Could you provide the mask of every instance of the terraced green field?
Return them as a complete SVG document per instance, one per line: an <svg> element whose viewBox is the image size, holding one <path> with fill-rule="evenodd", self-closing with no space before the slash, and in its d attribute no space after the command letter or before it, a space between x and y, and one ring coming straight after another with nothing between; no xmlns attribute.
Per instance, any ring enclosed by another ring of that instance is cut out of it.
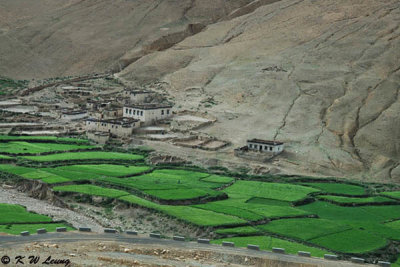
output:
<svg viewBox="0 0 400 267"><path fill-rule="evenodd" d="M365 188L359 186L341 183L301 183L304 185L311 186L311 187L319 189L327 193L335 194L356 195L364 195L365 193Z"/></svg>
<svg viewBox="0 0 400 267"><path fill-rule="evenodd" d="M133 195L126 196L120 197L120 199L131 204L134 204L143 207L159 211L187 222L195 224L201 226L216 226L231 225L245 223L246 221L237 217L200 209L194 208L196 207L185 206L160 205Z"/></svg>
<svg viewBox="0 0 400 267"><path fill-rule="evenodd" d="M4 233L16 235L20 234L23 231L29 231L31 234L36 233L37 229L45 228L49 232L55 231L57 227L66 227L68 231L74 229L62 223L52 223L52 219L49 217L44 215L28 212L25 207L10 204L0 203L0 233Z"/></svg>
<svg viewBox="0 0 400 267"><path fill-rule="evenodd" d="M114 189L99 187L100 186L90 185L85 184L83 185L77 185L57 186L52 189L57 192L65 192L80 193L89 195L106 197L111 198L117 198L123 196L129 195L130 194L124 191Z"/></svg>
<svg viewBox="0 0 400 267"><path fill-rule="evenodd" d="M264 225L257 226L257 228L270 232L288 236L303 240L305 241L322 236L341 232L347 230L351 229L351 226L333 221L324 219L310 218L300 218L296 219L290 219L276 220Z"/></svg>
<svg viewBox="0 0 400 267"><path fill-rule="evenodd" d="M124 153L109 152L97 151L91 151L89 152L73 152L69 153L55 154L40 156L25 156L21 158L23 158L35 161L45 162L54 161L79 160L95 159L130 160L142 160L144 157L141 155L132 154Z"/></svg>
<svg viewBox="0 0 400 267"><path fill-rule="evenodd" d="M370 190L375 184L356 185L329 181L321 182L289 183L285 177L267 178L276 182L255 181L248 177L240 179L224 174L218 174L189 169L143 165L144 156L140 155L102 151L67 152L76 148L89 147L83 140L81 146L73 139L70 144L55 143L70 141L49 138L46 143L36 143L41 137L30 143L25 139L15 139L0 136L4 141L0 146L0 153L37 153L49 151L57 152L50 155L13 157L0 154L0 159L16 159L15 164L0 164L0 172L5 178L10 177L3 173L11 173L25 179L40 180L51 185L54 191L77 193L86 195L106 197L158 212L194 225L205 227L214 227L213 231L224 238L213 242L220 243L224 240L234 241L237 246L258 245L263 249L269 250L273 247L283 247L290 253L295 253L299 250L309 251L317 257L327 253L323 248L329 249L331 253L379 253L391 240L400 241L400 191L383 192L378 196L366 192L380 192L382 187L377 186L378 190ZM48 217L27 212L21 207L8 207L3 205L0 211L0 228L0 232L19 233L21 228L17 224L32 224L32 231L36 231L39 225L48 224L49 229L55 226ZM133 162L122 164L104 164L104 160L124 160ZM90 160L90 164L80 164L68 165L70 160ZM68 182L68 186L59 184ZM97 184L80 184L84 182ZM399 187L391 186L394 190ZM310 246L299 243L304 242Z"/></svg>
<svg viewBox="0 0 400 267"><path fill-rule="evenodd" d="M400 199L400 191L395 191L391 192L383 192L382 195L384 195Z"/></svg>
<svg viewBox="0 0 400 267"><path fill-rule="evenodd" d="M65 142L74 143L89 144L89 140L83 139L65 137L47 136L18 136L0 135L0 141L46 141Z"/></svg>
<svg viewBox="0 0 400 267"><path fill-rule="evenodd" d="M201 197L214 197L222 194L222 193L213 189L220 187L233 180L226 177L215 175L210 176L210 174L206 173L182 170L164 169L159 169L147 174L128 178L115 178L111 177L105 178L100 178L99 180L107 183L141 191L154 197L165 200L180 200L191 199ZM204 180L211 177L212 181Z"/></svg>
<svg viewBox="0 0 400 267"><path fill-rule="evenodd" d="M339 203L354 203L358 204L365 203L376 203L389 202L393 202L395 203L396 201L392 199L380 196L376 196L363 198L352 197L336 196L327 195L323 195L318 198L323 199L324 199L332 201Z"/></svg>
<svg viewBox="0 0 400 267"><path fill-rule="evenodd" d="M31 154L47 152L62 151L67 151L83 149L87 149L94 148L94 146L86 145L68 144L46 143L32 143L21 141L12 141L10 142L0 143L0 153L21 154Z"/></svg>
<svg viewBox="0 0 400 267"><path fill-rule="evenodd" d="M320 190L309 187L298 185L278 183L270 183L250 181L237 181L235 184L224 190L226 192L229 194L237 194L244 195L252 197L257 197L273 199L287 201L294 201L299 200L305 198L309 194L313 192L317 192Z"/></svg>
<svg viewBox="0 0 400 267"><path fill-rule="evenodd" d="M36 223L51 222L51 218L43 215L28 212L24 207L18 205L6 204L1 204L0 202L0 224L2 225L6 224L25 223Z"/></svg>

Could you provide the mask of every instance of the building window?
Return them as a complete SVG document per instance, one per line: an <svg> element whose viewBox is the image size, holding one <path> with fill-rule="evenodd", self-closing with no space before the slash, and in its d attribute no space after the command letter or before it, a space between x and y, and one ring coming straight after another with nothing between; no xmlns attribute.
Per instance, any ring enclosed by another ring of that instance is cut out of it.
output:
<svg viewBox="0 0 400 267"><path fill-rule="evenodd" d="M168 108L167 113L168 116L170 112L170 111Z"/></svg>
<svg viewBox="0 0 400 267"><path fill-rule="evenodd" d="M140 115L143 116L143 112L142 110Z"/></svg>
<svg viewBox="0 0 400 267"><path fill-rule="evenodd" d="M269 150L272 151L273 149L274 148L270 147Z"/></svg>
<svg viewBox="0 0 400 267"><path fill-rule="evenodd" d="M249 148L252 148L252 144L249 144Z"/></svg>
<svg viewBox="0 0 400 267"><path fill-rule="evenodd" d="M133 115L137 114L136 113L136 110L133 110Z"/></svg>
<svg viewBox="0 0 400 267"><path fill-rule="evenodd" d="M161 110L161 115L164 115L164 110Z"/></svg>

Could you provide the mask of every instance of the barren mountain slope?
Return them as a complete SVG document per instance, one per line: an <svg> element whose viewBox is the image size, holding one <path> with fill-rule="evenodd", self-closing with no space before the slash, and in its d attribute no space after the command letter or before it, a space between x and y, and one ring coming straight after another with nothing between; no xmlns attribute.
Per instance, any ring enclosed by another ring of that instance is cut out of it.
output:
<svg viewBox="0 0 400 267"><path fill-rule="evenodd" d="M117 75L123 78L141 83L162 79L169 92L183 108L204 110L217 116L220 122L205 131L218 137L232 141L237 146L244 144L246 138L253 137L284 140L290 143L287 155L290 162L299 163L307 169L326 174L358 177L364 179L378 179L382 181L400 181L400 103L399 98L400 76L400 3L396 0L284 0L257 8L253 13L220 22L209 26L201 32L164 51L152 53L131 64Z"/></svg>
<svg viewBox="0 0 400 267"><path fill-rule="evenodd" d="M119 69L120 64L130 63L132 58L129 54L135 54L135 49L144 45L148 45L162 36L172 35L172 40L162 40L161 45L157 43L152 49L157 49L169 47L164 43L170 41L177 42L203 28L202 24L207 25L229 14L236 9L249 3L252 0L116 0L68 0L64 1L46 0L1 0L0 8L0 74L14 78L46 78L58 76L76 75L94 72L102 72L112 69ZM118 61L125 53L129 53L122 61Z"/></svg>

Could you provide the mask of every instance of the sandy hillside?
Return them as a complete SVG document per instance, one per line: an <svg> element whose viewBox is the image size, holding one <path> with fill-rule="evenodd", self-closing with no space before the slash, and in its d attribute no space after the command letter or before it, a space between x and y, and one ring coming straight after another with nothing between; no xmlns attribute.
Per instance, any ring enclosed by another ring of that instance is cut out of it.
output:
<svg viewBox="0 0 400 267"><path fill-rule="evenodd" d="M114 70L121 78L141 84L162 80L179 107L214 113L218 118L218 123L204 131L239 146L249 137L283 140L288 142L286 158L301 168L325 175L348 176L369 180L400 181L400 103L399 99L400 77L400 3L396 0L284 0L280 1L264 0L141 0L133 1L121 0L51 1L5 0L0 2L0 74L16 78L38 78Z"/></svg>

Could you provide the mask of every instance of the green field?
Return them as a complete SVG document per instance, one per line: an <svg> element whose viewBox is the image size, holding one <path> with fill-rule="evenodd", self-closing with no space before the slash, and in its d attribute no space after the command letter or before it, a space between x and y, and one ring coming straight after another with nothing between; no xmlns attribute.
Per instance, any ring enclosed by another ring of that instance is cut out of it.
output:
<svg viewBox="0 0 400 267"><path fill-rule="evenodd" d="M273 199L287 201L294 201L299 200L305 198L309 194L313 192L317 192L320 190L312 188L299 185L287 184L275 183L271 183L252 181L243 181L241 180L224 190L226 192L229 194L235 194L246 195L252 197L256 197Z"/></svg>
<svg viewBox="0 0 400 267"><path fill-rule="evenodd" d="M21 158L23 158L35 161L45 162L54 161L77 160L99 159L102 160L108 159L111 160L142 160L144 157L141 155L132 154L124 153L109 152L97 151L91 151L89 152L74 152L58 154L54 154L41 156L25 156Z"/></svg>
<svg viewBox="0 0 400 267"><path fill-rule="evenodd" d="M83 139L65 137L47 136L18 136L4 135L0 135L0 141L48 141L61 142L80 143L85 144L89 144L89 140Z"/></svg>
<svg viewBox="0 0 400 267"><path fill-rule="evenodd" d="M216 230L215 232L219 234L228 235L249 235L262 234L262 232L261 230L251 226L242 226L244 227L239 227L220 229Z"/></svg>
<svg viewBox="0 0 400 267"><path fill-rule="evenodd" d="M302 185L306 185L315 188L319 189L327 193L335 194L356 195L363 195L366 193L364 188L360 186L338 183L302 183Z"/></svg>
<svg viewBox="0 0 400 267"><path fill-rule="evenodd" d="M152 210L182 221L202 227L217 227L209 229L241 247L250 244L260 245L262 249L269 250L273 247L284 247L288 253L295 253L299 250L309 251L316 256L322 256L326 251L314 247L324 247L332 253L352 253L373 255L376 250L383 248L391 241L400 241L400 191L383 192L378 196L366 192L379 192L384 188L371 184L361 186L337 182L321 182L289 183L287 177L263 177L275 182L265 182L240 175L241 179L227 174L218 175L194 168L171 168L156 166L145 166L143 162L145 156L127 153L99 151L67 152L70 150L86 148L86 139L79 145L77 139L71 140L46 137L50 143L31 143L23 137L0 136L3 141L0 145L0 153L29 154L51 151L60 152L50 155L9 157L0 154L0 159L16 159L15 164L0 164L0 172L15 174L26 179L40 180L51 185L56 192L68 192L114 199ZM0 208L0 231L14 234L24 230L31 230L35 232L39 225L48 225L49 232L54 225L49 217L27 212L23 207L3 204ZM60 165L60 161L90 160L90 164ZM141 161L121 164L104 164L104 160ZM43 137L29 137L36 141ZM56 141L69 142L71 144L61 144ZM81 184L83 181L96 184ZM306 199L308 204L300 204ZM26 224L30 224L33 228L27 228ZM307 246L297 242L306 242ZM221 243L222 239L213 242Z"/></svg>
<svg viewBox="0 0 400 267"><path fill-rule="evenodd" d="M272 247L285 248L286 252L290 254L297 254L298 251L306 251L311 252L312 256L321 257L325 254L330 254L327 251L320 249L308 246L298 243L280 239L268 236L250 236L248 237L237 237L225 238L217 240L213 240L212 243L216 244L220 244L224 241L234 242L236 247L247 247L248 244L257 245L259 246L261 250L272 250Z"/></svg>
<svg viewBox="0 0 400 267"><path fill-rule="evenodd" d="M256 226L260 229L268 232L275 233L288 236L307 241L308 240L322 236L340 232L351 229L351 226L328 220L324 219L310 218L300 218L296 219L290 219L276 220L264 225Z"/></svg>
<svg viewBox="0 0 400 267"><path fill-rule="evenodd" d="M328 235L310 240L310 242L314 243L321 246L327 247L336 251L342 252L353 253L362 253L375 250L383 247L387 245L387 240L373 233L371 233L365 230L355 229Z"/></svg>
<svg viewBox="0 0 400 267"><path fill-rule="evenodd" d="M115 178L111 177L101 178L99 180L107 183L141 191L154 197L165 200L182 200L203 197L214 197L222 194L221 192L213 190L214 189L222 186L226 183L232 182L232 178L215 175L210 176L210 174L206 173L191 171L167 169L160 169L146 174L129 178ZM213 181L207 181L204 179L211 177Z"/></svg>
<svg viewBox="0 0 400 267"><path fill-rule="evenodd" d="M18 205L6 204L1 204L0 202L0 225L4 224L29 223L38 223L51 222L51 218L44 215L37 214L28 212L24 207Z"/></svg>
<svg viewBox="0 0 400 267"><path fill-rule="evenodd" d="M352 197L336 196L327 195L323 195L318 198L323 199L339 203L354 203L358 204L365 203L372 203L391 202L396 202L395 200L388 198L380 196L367 197L363 198Z"/></svg>
<svg viewBox="0 0 400 267"><path fill-rule="evenodd" d="M48 223L46 224L18 224L0 225L0 233L6 233L14 235L19 235L21 232L26 231L30 232L30 234L35 234L37 230L37 229L41 229L43 228L47 230L47 232L55 232L57 227L66 227L68 232L75 229L73 228L61 223Z"/></svg>
<svg viewBox="0 0 400 267"><path fill-rule="evenodd" d="M246 221L242 219L236 217L214 212L195 208L195 207L186 206L182 206L160 205L155 203L138 197L133 195L126 196L120 197L120 199L131 204L134 204L143 207L159 211L182 220L198 225L203 226L215 226L232 225L236 224L245 223Z"/></svg>
<svg viewBox="0 0 400 267"><path fill-rule="evenodd" d="M85 184L83 185L79 185L57 186L52 189L57 192L66 192L79 193L89 195L106 197L111 198L117 198L123 196L129 195L130 194L124 191L114 189L99 187L100 186L90 185Z"/></svg>
<svg viewBox="0 0 400 267"><path fill-rule="evenodd" d="M400 191L395 191L391 192L383 192L382 195L384 195L400 199Z"/></svg>
<svg viewBox="0 0 400 267"><path fill-rule="evenodd" d="M83 149L89 149L95 147L87 145L67 144L45 143L30 143L22 141L12 141L10 142L0 143L0 153L21 154L31 154L47 152L62 151L67 151Z"/></svg>

